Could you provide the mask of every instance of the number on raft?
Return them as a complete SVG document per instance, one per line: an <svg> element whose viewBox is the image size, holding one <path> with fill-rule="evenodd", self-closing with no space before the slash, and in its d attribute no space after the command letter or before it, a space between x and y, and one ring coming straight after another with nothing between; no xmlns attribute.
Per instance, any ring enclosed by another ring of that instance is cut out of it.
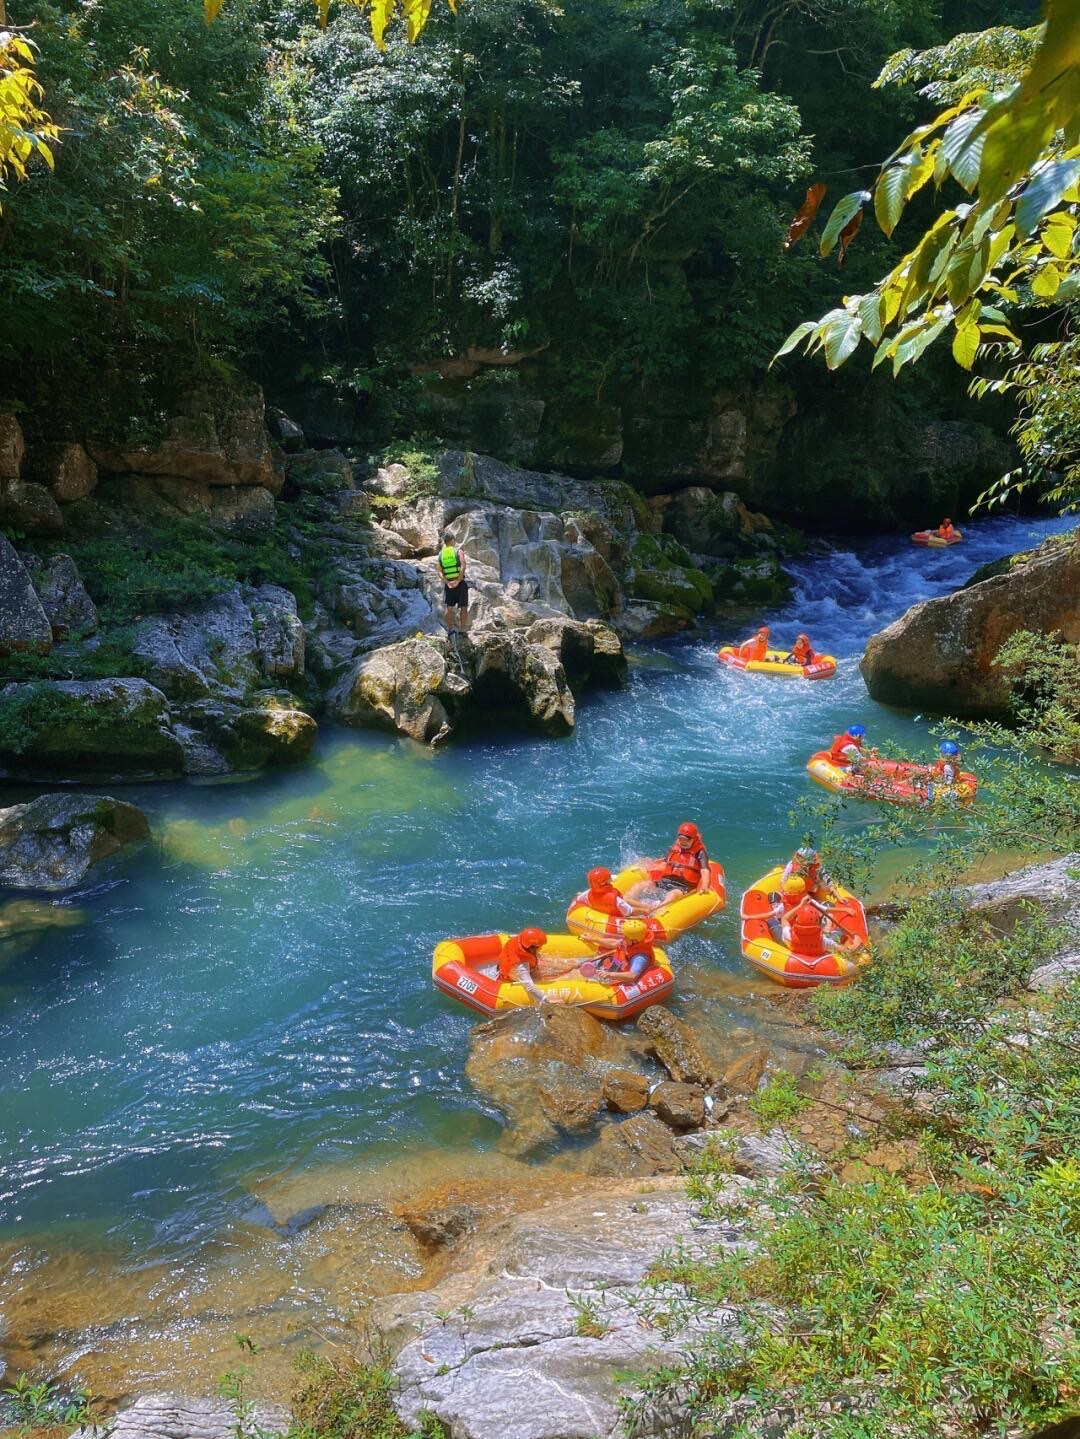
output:
<svg viewBox="0 0 1080 1439"><path fill-rule="evenodd" d="M476 983L464 975L457 978L457 987L467 993L472 994L476 992L478 987Z"/></svg>

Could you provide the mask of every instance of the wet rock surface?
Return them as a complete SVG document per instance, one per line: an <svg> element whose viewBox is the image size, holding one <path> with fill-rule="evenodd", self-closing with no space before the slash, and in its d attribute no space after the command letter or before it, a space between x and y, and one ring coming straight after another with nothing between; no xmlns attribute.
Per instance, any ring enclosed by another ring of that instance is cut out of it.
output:
<svg viewBox="0 0 1080 1439"><path fill-rule="evenodd" d="M234 1407L221 1398L199 1398L168 1394L140 1395L103 1424L76 1430L71 1439L233 1439L237 1432L237 1417ZM286 1409L274 1406L257 1405L248 1420L252 1432L264 1432L271 1435L284 1434L288 1428L290 1417Z"/></svg>
<svg viewBox="0 0 1080 1439"><path fill-rule="evenodd" d="M145 814L135 806L110 797L74 792L43 795L28 803L0 809L0 883L14 889L59 892L78 886L90 868L127 846L149 838L150 830Z"/></svg>
<svg viewBox="0 0 1080 1439"><path fill-rule="evenodd" d="M646 1010L637 1020L637 1030L645 1038L647 1047L668 1073L671 1079L681 1084L694 1084L709 1087L717 1078L717 1067L712 1059L707 1055L694 1031L662 1005L656 1005Z"/></svg>
<svg viewBox="0 0 1080 1439"><path fill-rule="evenodd" d="M452 1275L434 1289L375 1303L372 1318L377 1334L392 1351L396 1409L407 1424L416 1424L427 1409L458 1439L592 1439L623 1434L618 1400L631 1388L618 1375L671 1362L686 1342L686 1330L663 1330L644 1321L634 1301L648 1270L677 1242L693 1255L712 1248L731 1249L741 1244L738 1232L725 1225L701 1220L680 1181L659 1180L645 1191L636 1183L613 1186L604 1192L557 1202L482 1232L475 1243L473 1267ZM649 1416L649 1434L674 1434L682 1416L664 1406ZM719 1305L694 1320L694 1326L722 1327L734 1321L734 1311ZM514 1416L508 1425L508 1395ZM732 1192L744 1182L733 1178Z"/></svg>
<svg viewBox="0 0 1080 1439"><path fill-rule="evenodd" d="M1049 862L1028 866L993 882L972 886L967 891L972 907L991 918L996 926L1009 933L1027 917L1032 907L1043 912L1050 924L1061 928L1063 939L1059 953L1033 971L1028 981L1029 987L1036 990L1053 988L1066 983L1080 971L1080 851Z"/></svg>
<svg viewBox="0 0 1080 1439"><path fill-rule="evenodd" d="M1076 533L1053 538L1028 555L1017 556L1000 572L952 593L914 605L902 617L870 639L859 667L871 696L882 703L942 712L962 718L999 718L1009 713L1010 689L1007 674L993 663L1004 641L1019 630L1061 634L1067 642L1080 645L1080 542Z"/></svg>

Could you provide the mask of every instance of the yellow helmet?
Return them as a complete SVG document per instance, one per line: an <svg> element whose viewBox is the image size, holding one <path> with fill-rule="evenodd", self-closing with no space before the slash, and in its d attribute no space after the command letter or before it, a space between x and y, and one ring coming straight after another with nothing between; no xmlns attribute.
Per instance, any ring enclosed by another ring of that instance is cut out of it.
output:
<svg viewBox="0 0 1080 1439"><path fill-rule="evenodd" d="M801 875L792 875L784 881L783 890L785 894L794 895L803 894L806 890L806 881Z"/></svg>
<svg viewBox="0 0 1080 1439"><path fill-rule="evenodd" d="M633 943L641 942L647 937L648 927L643 920L630 918L624 921L622 927L623 937Z"/></svg>

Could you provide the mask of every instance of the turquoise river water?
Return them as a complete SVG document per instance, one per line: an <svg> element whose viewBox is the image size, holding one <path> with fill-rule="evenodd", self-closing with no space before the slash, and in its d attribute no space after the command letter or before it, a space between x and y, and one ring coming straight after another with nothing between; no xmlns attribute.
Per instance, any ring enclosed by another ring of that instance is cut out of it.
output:
<svg viewBox="0 0 1080 1439"><path fill-rule="evenodd" d="M1062 522L1000 518L972 524L960 549L922 552L897 539L819 544L793 566L799 585L793 604L765 618L788 640L801 627L842 660L836 680L814 684L768 682L720 670L715 645L746 634L757 618L635 653L629 690L585 697L574 736L561 742L494 734L433 753L388 735L325 732L310 766L241 784L138 786L124 792L148 812L156 842L84 891L30 907L29 923L0 925L0 1253L12 1266L0 1279L0 1303L28 1287L43 1254L108 1249L117 1264L171 1271L227 1236L252 1208L253 1177L291 1178L334 1168L373 1173L413 1152L483 1156L497 1145L502 1121L470 1088L463 1072L472 1015L432 991L429 955L438 938L536 922L557 931L587 867L660 851L682 819L697 820L735 895L792 847L791 805L812 789L803 769L808 755L848 722L865 722L872 738L928 753L928 721L872 704L856 668L866 638L917 600L952 589L981 564L1065 526ZM748 975L737 949L736 906L675 948L681 1012L742 1033L758 1024L752 1000L768 982ZM28 793L8 786L0 804Z"/></svg>

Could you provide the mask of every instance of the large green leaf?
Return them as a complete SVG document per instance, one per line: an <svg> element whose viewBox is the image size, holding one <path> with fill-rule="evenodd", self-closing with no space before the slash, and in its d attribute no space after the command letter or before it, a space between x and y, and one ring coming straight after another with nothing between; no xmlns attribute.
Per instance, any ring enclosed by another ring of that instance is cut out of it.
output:
<svg viewBox="0 0 1080 1439"><path fill-rule="evenodd" d="M1021 237L1025 237L1032 232L1041 219L1060 202L1065 192L1080 176L1080 158L1048 161L1036 170L1020 195L1015 208L1015 217L1017 232Z"/></svg>
<svg viewBox="0 0 1080 1439"><path fill-rule="evenodd" d="M887 236L891 236L903 212L907 195L910 172L917 161L922 158L920 154L908 154L888 167L878 178L874 191L874 210L879 226Z"/></svg>
<svg viewBox="0 0 1080 1439"><path fill-rule="evenodd" d="M976 132L982 118L982 110L974 109L961 115L949 125L942 138L940 153L950 172L966 191L973 192L978 182L982 148L985 135Z"/></svg>
<svg viewBox="0 0 1080 1439"><path fill-rule="evenodd" d="M853 218L871 198L870 192L863 190L849 194L839 201L831 214L822 237L819 249L822 257L827 257L832 251L841 232Z"/></svg>
<svg viewBox="0 0 1080 1439"><path fill-rule="evenodd" d="M825 355L827 367L831 370L835 370L846 361L858 346L861 333L861 322L857 313L853 314L846 311L837 311L832 322L825 331L824 338Z"/></svg>
<svg viewBox="0 0 1080 1439"><path fill-rule="evenodd" d="M770 365L784 355L796 348L801 341L811 334L817 327L817 321L807 321L802 323L793 330L773 356Z"/></svg>
<svg viewBox="0 0 1080 1439"><path fill-rule="evenodd" d="M955 332L952 344L952 353L955 360L966 370L972 369L981 339L981 330L976 322L970 321L958 326Z"/></svg>

